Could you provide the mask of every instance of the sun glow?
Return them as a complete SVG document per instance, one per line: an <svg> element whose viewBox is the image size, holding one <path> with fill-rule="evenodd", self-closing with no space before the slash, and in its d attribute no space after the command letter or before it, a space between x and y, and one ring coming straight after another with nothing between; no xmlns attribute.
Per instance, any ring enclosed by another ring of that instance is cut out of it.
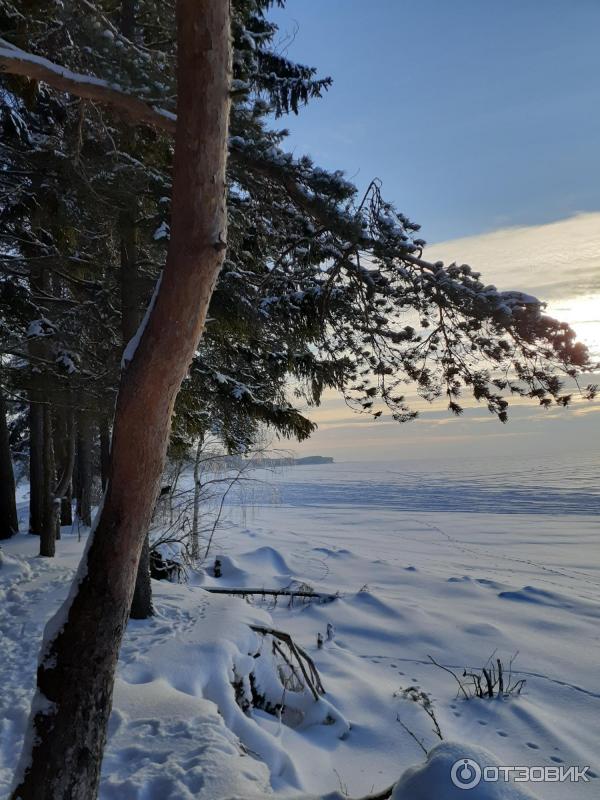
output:
<svg viewBox="0 0 600 800"><path fill-rule="evenodd" d="M553 302L548 305L548 313L570 324L577 334L578 338L589 348L592 359L598 360L600 356L600 294L568 298Z"/></svg>

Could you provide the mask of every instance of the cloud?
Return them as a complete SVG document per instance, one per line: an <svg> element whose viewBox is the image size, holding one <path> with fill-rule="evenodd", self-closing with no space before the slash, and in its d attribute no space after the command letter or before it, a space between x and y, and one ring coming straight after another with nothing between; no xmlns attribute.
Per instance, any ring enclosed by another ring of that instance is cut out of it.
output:
<svg viewBox="0 0 600 800"><path fill-rule="evenodd" d="M570 298L594 295L600 295L600 212L581 214L561 221L535 226L506 228L491 233L434 244L426 249L425 256L430 260L455 261L465 263L482 272L485 282L498 284L499 288L526 290L546 301L563 301Z"/></svg>

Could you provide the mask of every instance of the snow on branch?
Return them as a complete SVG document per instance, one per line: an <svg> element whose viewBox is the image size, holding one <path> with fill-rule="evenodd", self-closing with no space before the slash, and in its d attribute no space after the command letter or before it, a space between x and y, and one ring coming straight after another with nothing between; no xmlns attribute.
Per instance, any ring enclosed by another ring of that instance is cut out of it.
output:
<svg viewBox="0 0 600 800"><path fill-rule="evenodd" d="M44 82L55 89L110 106L125 114L134 121L152 126L172 135L175 133L176 115L165 109L158 108L125 91L121 86L91 75L74 72L47 59L20 49L0 38L0 71Z"/></svg>
<svg viewBox="0 0 600 800"><path fill-rule="evenodd" d="M107 105L125 114L136 123L147 124L174 136L177 118L174 113L146 102L124 90L121 86L95 76L74 72L43 57L25 51L0 38L0 71L42 81L55 89ZM373 243L368 241L357 217L341 211L339 207L324 200L316 193L307 191L295 173L300 166L280 151L258 154L239 137L233 137L230 142L230 158L241 166L283 186L293 202L326 228L334 230L345 238L371 248ZM539 304L536 299L513 293L496 293L500 302L508 309L512 306ZM401 259L419 268L436 273L440 268L409 252L412 248L408 245L402 248Z"/></svg>
<svg viewBox="0 0 600 800"><path fill-rule="evenodd" d="M352 207L354 187L342 178L341 173L327 173L314 167L312 162L297 160L277 148L257 148L239 136L230 138L229 159L244 171L253 173L282 187L294 205L322 227L347 244L343 247L342 260L348 268L352 264L347 256L352 252L369 252L417 269L430 289L434 288L448 297L477 303L489 313L511 316L514 311L529 310L538 311L544 306L537 299L519 292L500 292L494 287L484 287L475 280L458 275L453 267L446 268L440 263L430 263L421 257L421 242L412 238L411 231L419 229L399 215L394 220L389 206L378 199L371 224L375 223L376 230L370 230L362 213L362 204L357 209ZM92 75L74 72L43 57L25 51L0 38L0 71L42 81L55 89L104 104L126 115L135 123L147 124L170 135L175 134L177 118L174 113L151 104L128 92L120 85ZM339 197L333 202L322 195L323 185ZM367 270L361 269L362 281L371 276Z"/></svg>

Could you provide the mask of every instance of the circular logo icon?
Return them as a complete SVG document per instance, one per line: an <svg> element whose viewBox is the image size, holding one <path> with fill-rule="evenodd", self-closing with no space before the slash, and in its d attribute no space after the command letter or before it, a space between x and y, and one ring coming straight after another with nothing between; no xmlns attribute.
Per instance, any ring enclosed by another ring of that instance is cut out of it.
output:
<svg viewBox="0 0 600 800"><path fill-rule="evenodd" d="M451 779L454 785L461 789L471 789L475 787L481 782L482 772L480 765L472 759L466 758L462 758L455 762L451 769Z"/></svg>

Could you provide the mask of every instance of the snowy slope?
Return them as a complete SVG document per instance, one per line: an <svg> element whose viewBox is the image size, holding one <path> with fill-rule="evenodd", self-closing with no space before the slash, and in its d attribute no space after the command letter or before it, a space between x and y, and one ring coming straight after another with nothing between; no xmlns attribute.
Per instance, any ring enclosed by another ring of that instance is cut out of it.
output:
<svg viewBox="0 0 600 800"><path fill-rule="evenodd" d="M272 585L272 580L252 572L256 552L274 541L290 567L287 577L277 573L273 577L281 586L288 580L305 580L321 590L343 592L334 604L271 609L273 618L305 643L314 642L318 631L325 633L328 622L335 627L335 639L318 654L319 668L337 706L353 725L350 737L336 748L335 759L322 764L318 752L306 754L311 767L304 781L308 789L348 787L353 797L392 783L401 771L422 757L419 747L396 722L397 715L432 747L436 742L427 717L409 702L392 698L396 691L416 683L432 697L445 739L482 745L506 765L591 765L593 774L600 773L600 685L598 681L600 597L598 589L598 527L596 518L469 514L400 514L371 508L315 507L261 509L234 541L231 533L223 546L231 554L232 577L219 580L237 585L242 571L246 585ZM494 651L506 664L517 651L514 674L527 681L523 695L507 700L470 700L458 699L452 677L428 662L428 655L459 672L465 667L481 668ZM562 800L599 796L599 783L569 785L567 794L560 784L544 784L543 798Z"/></svg>
<svg viewBox="0 0 600 800"><path fill-rule="evenodd" d="M281 480L303 484L303 504L258 507L244 523L220 533L205 573L196 575L188 586L154 583L158 616L147 622L130 622L120 661L101 791L105 800L151 800L312 795L338 791L357 797L396 783L395 800L502 799L586 800L600 796L600 689L597 666L600 654L599 534L596 517L583 514L509 514L402 511L353 492L354 503L332 504L326 478L341 486L348 482L343 469L333 466L296 468ZM76 536L64 535L54 561L35 558L36 538L22 534L3 546L4 562L0 568L1 660L0 797L6 796L27 713L42 625L65 595L83 545ZM259 709L246 716L235 702L231 682L249 670L262 642L246 623L268 625L290 632L315 660L327 692L318 711L295 728ZM468 757L493 765L590 766L591 782L506 785L488 783L466 792L451 785L450 769L455 759ZM429 661L428 656L456 670L482 667L493 651L506 662L519 650L513 670L528 682L521 696L502 700L460 699L452 676ZM205 592L203 586L281 587L304 581L320 591L341 593L332 603L253 602ZM401 690L416 684L430 696L445 740L441 746L423 709L401 695ZM223 577L212 578L210 567L214 556L221 557ZM317 650L317 633L325 637L328 625L334 626L333 638ZM398 718L421 740L430 758L399 722Z"/></svg>

